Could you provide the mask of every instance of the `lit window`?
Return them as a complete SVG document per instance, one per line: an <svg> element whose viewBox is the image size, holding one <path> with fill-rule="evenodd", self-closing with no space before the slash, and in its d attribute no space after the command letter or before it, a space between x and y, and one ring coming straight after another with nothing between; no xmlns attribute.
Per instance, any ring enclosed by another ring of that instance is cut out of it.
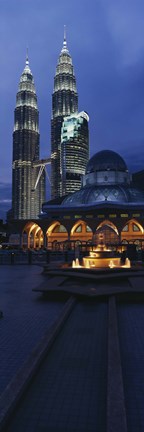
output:
<svg viewBox="0 0 144 432"><path fill-rule="evenodd" d="M122 231L126 232L130 229L128 229L128 224L126 224Z"/></svg>
<svg viewBox="0 0 144 432"><path fill-rule="evenodd" d="M135 231L140 231L139 227L135 224L133 224L133 231L134 231L137 232Z"/></svg>
<svg viewBox="0 0 144 432"><path fill-rule="evenodd" d="M58 225L53 229L53 233L62 233L67 232L65 227L62 225Z"/></svg>
<svg viewBox="0 0 144 432"><path fill-rule="evenodd" d="M92 230L87 224L86 228L86 232L92 232Z"/></svg>
<svg viewBox="0 0 144 432"><path fill-rule="evenodd" d="M82 225L80 225L76 228L75 232L79 232L78 233L82 232Z"/></svg>
<svg viewBox="0 0 144 432"><path fill-rule="evenodd" d="M121 214L120 216L125 218L128 217L128 214Z"/></svg>
<svg viewBox="0 0 144 432"><path fill-rule="evenodd" d="M92 219L93 217L93 215L87 215L84 217Z"/></svg>
<svg viewBox="0 0 144 432"><path fill-rule="evenodd" d="M131 215L134 217L140 217L140 214L136 213L136 214Z"/></svg>

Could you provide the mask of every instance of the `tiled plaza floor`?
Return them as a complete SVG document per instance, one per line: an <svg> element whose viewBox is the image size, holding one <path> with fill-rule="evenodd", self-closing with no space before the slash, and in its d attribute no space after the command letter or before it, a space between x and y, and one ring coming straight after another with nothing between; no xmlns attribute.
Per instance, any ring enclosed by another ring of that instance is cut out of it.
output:
<svg viewBox="0 0 144 432"><path fill-rule="evenodd" d="M120 304L118 308L119 325L120 345L122 362L122 366L124 386L126 409L127 418L128 432L144 432L144 303L130 303L128 304Z"/></svg>
<svg viewBox="0 0 144 432"><path fill-rule="evenodd" d="M99 299L81 298L74 308L52 347L19 404L5 432L106 432L107 384L108 349L108 307L104 297ZM63 306L63 302L49 302L45 300L37 293L32 292L32 288L39 286L45 278L41 273L41 268L37 266L6 266L0 268L1 279L0 284L0 308L5 315L0 321L1 343L0 368L0 388L1 392L28 357L31 351L51 325L58 318ZM127 297L117 297L118 328L122 366L127 423L127 432L144 432L144 374L143 370L144 360L144 303L143 296L134 297L127 293ZM135 280L135 289L137 292L137 285L141 280ZM118 387L114 390L118 393Z"/></svg>
<svg viewBox="0 0 144 432"><path fill-rule="evenodd" d="M48 302L43 300L41 296L32 292L32 288L38 286L45 278L42 274L42 268L38 266L27 266L16 265L12 266L0 266L0 308L3 312L3 317L0 321L0 393L1 393L17 371L28 357L31 351L58 316L64 304L60 302Z"/></svg>
<svg viewBox="0 0 144 432"><path fill-rule="evenodd" d="M106 432L106 409L107 355L107 303L100 304L89 300L82 302L75 307L44 362L12 419L10 425L7 429L7 432L71 432L92 432L96 431L101 432Z"/></svg>

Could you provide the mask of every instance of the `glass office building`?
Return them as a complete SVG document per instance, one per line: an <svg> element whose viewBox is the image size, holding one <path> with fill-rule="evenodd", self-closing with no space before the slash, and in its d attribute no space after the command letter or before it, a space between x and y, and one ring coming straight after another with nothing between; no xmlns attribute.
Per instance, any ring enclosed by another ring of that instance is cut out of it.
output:
<svg viewBox="0 0 144 432"><path fill-rule="evenodd" d="M89 118L87 113L83 111L77 114L69 116L64 118L62 125L61 134L60 159L61 188L61 194L63 195L75 192L81 188L82 181L82 177L85 173L86 168L89 158L89 135L88 126Z"/></svg>

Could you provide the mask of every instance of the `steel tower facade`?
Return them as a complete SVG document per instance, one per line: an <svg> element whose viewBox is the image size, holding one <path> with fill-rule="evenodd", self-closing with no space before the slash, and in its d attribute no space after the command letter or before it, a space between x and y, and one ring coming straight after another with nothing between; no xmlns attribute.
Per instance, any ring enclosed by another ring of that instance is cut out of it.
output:
<svg viewBox="0 0 144 432"><path fill-rule="evenodd" d="M67 47L66 36L64 31L64 37L63 46L59 57L58 62L56 69L56 73L54 79L54 90L52 96L52 109L51 132L51 197L54 198L60 197L62 194L62 183L60 170L61 158L60 149L61 151L61 130L64 117L78 112L78 96L76 86L76 81L71 57L69 51Z"/></svg>
<svg viewBox="0 0 144 432"><path fill-rule="evenodd" d="M29 64L28 56L27 55L25 67L20 79L18 91L16 98L16 107L14 113L13 151L12 182L12 215L14 219L20 219L37 218L41 210L42 204L45 199L45 178L43 174L36 189L34 189L38 173L38 167L33 166L35 161L39 160L39 115L37 103L37 99L33 76Z"/></svg>

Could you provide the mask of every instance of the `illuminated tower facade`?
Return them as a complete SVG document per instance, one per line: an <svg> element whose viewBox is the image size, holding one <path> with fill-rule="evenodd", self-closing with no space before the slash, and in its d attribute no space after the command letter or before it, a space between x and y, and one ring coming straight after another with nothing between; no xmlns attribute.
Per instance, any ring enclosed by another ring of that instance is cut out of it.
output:
<svg viewBox="0 0 144 432"><path fill-rule="evenodd" d="M16 98L16 106L14 114L13 150L12 182L12 214L14 219L22 219L37 218L41 210L42 204L45 199L45 178L43 174L40 180L36 189L35 190L35 185L38 174L39 167L35 167L35 163L39 160L39 115L37 103L37 99L33 76L29 64L28 56L27 55L25 67L21 76L18 91Z"/></svg>
<svg viewBox="0 0 144 432"><path fill-rule="evenodd" d="M77 114L72 115L64 118L61 131L61 148L60 146L61 172L62 195L72 193L80 189L82 184L82 177L85 173L86 168L89 158L89 133L88 126L89 118L87 113L83 111Z"/></svg>
<svg viewBox="0 0 144 432"><path fill-rule="evenodd" d="M56 198L62 195L62 185L60 169L60 165L61 157L60 153L61 145L61 130L64 117L78 112L78 96L76 86L76 81L71 57L69 51L67 47L66 36L64 31L64 40L62 49L59 57L58 62L56 69L56 73L54 79L54 90L52 96L52 109L51 132L51 197Z"/></svg>

